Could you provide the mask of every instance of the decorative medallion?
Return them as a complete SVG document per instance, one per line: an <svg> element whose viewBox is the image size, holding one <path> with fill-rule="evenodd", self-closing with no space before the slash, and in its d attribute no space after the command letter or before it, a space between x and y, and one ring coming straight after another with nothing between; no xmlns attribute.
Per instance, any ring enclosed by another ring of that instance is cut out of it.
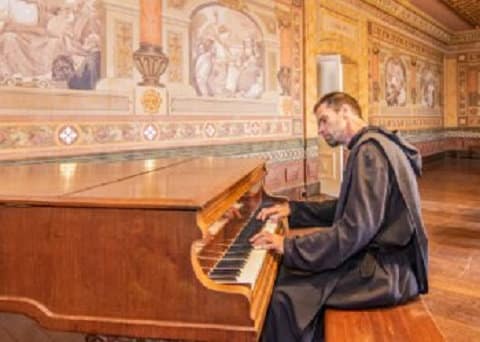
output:
<svg viewBox="0 0 480 342"><path fill-rule="evenodd" d="M204 131L206 136L210 138L214 137L216 133L216 129L214 125L211 123L207 123L205 126Z"/></svg>
<svg viewBox="0 0 480 342"><path fill-rule="evenodd" d="M78 132L74 127L70 126L65 126L60 129L59 133L59 137L60 141L64 143L66 145L72 145L77 140L79 136Z"/></svg>
<svg viewBox="0 0 480 342"><path fill-rule="evenodd" d="M161 105L162 103L161 95L160 94L157 90L153 89L147 89L143 94L141 102L143 106L144 111L148 113L153 114L158 113Z"/></svg>
<svg viewBox="0 0 480 342"><path fill-rule="evenodd" d="M152 141L157 137L158 133L158 131L154 125L150 124L146 126L143 132L144 138L150 141Z"/></svg>
<svg viewBox="0 0 480 342"><path fill-rule="evenodd" d="M251 124L251 128L250 130L251 134L256 135L260 134L261 130L261 128L259 122L254 122Z"/></svg>

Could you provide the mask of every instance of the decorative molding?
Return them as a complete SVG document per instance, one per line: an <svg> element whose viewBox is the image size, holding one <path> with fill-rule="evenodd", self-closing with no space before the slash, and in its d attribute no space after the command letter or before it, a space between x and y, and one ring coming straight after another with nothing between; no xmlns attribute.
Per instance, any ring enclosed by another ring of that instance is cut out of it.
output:
<svg viewBox="0 0 480 342"><path fill-rule="evenodd" d="M368 31L371 38L388 43L396 47L404 49L414 54L418 55L422 55L429 58L435 59L436 62L443 63L444 54L439 50L430 47L412 39L400 33L395 32L388 28L384 26L374 22L369 21L368 24Z"/></svg>
<svg viewBox="0 0 480 342"><path fill-rule="evenodd" d="M358 20L359 16L359 10L363 12L363 16L369 20L383 23L387 23L393 28L405 32L434 46L438 46L443 49L447 49L447 42L442 41L428 34L420 28L414 27L398 18L395 13L389 13L361 0L339 0L335 2L324 0L319 0L321 1L318 8L324 8L331 12L351 19Z"/></svg>
<svg viewBox="0 0 480 342"><path fill-rule="evenodd" d="M408 117L404 116L400 117L384 116L369 116L369 123L376 126L382 126L394 130L404 130L424 128L432 128L441 127L443 123L443 117L438 115L433 117Z"/></svg>
<svg viewBox="0 0 480 342"><path fill-rule="evenodd" d="M471 30L459 32L454 34L451 44L467 44L476 42L480 42L480 29L474 29L476 30Z"/></svg>
<svg viewBox="0 0 480 342"><path fill-rule="evenodd" d="M408 25L413 27L445 43L449 43L452 38L452 31L432 18L426 16L424 13L408 3L404 1L402 2L394 0L360 0L363 2L389 14L397 18Z"/></svg>
<svg viewBox="0 0 480 342"><path fill-rule="evenodd" d="M33 154L38 150L48 148L53 152L73 153L75 149L86 147L93 148L101 146L136 146L137 149L146 147L145 143L151 144L150 148L162 148L185 145L193 146L233 140L242 141L253 139L262 140L285 138L293 135L294 126L292 118L284 119L257 119L231 120L165 121L103 122L48 123L38 125L32 124L4 123L0 124L0 159L5 159L3 155L10 154L14 151L27 149ZM68 151L64 149L68 146Z"/></svg>

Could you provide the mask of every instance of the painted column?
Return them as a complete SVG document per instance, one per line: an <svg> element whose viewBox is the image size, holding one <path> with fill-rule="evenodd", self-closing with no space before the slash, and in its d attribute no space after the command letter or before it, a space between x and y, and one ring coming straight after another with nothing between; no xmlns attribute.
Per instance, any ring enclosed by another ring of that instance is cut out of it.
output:
<svg viewBox="0 0 480 342"><path fill-rule="evenodd" d="M140 0L140 48L135 52L133 57L137 68L142 75L143 79L139 85L143 86L164 87L159 81L160 76L165 72L168 64L168 59L162 50L162 0Z"/></svg>
<svg viewBox="0 0 480 342"><path fill-rule="evenodd" d="M411 95L410 93L412 104L416 104L418 99L419 99L417 88L417 81L416 83L417 75L417 58L415 57L411 57L410 78L410 87Z"/></svg>
<svg viewBox="0 0 480 342"><path fill-rule="evenodd" d="M154 45L152 46L161 47L162 45L162 0L140 0L140 12L141 16L140 27L140 43Z"/></svg>
<svg viewBox="0 0 480 342"><path fill-rule="evenodd" d="M291 96L292 64L292 39L293 41L292 33L291 20L290 13L284 10L277 8L276 13L280 35L280 67L277 73L277 77L281 88L281 96Z"/></svg>
<svg viewBox="0 0 480 342"><path fill-rule="evenodd" d="M478 75L477 77L478 72L477 69L473 68L469 68L467 74L467 86L468 102L468 106L477 106L477 102L478 82Z"/></svg>
<svg viewBox="0 0 480 342"><path fill-rule="evenodd" d="M379 74L379 55L380 51L378 46L376 45L375 44L372 48L371 61L370 59L371 75L372 79L373 97L374 102L379 102L380 96Z"/></svg>

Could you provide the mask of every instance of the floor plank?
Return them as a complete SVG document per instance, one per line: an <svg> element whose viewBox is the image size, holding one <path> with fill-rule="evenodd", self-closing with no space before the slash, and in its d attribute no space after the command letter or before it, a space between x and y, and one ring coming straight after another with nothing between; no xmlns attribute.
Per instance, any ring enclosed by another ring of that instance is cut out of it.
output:
<svg viewBox="0 0 480 342"><path fill-rule="evenodd" d="M424 299L441 331L448 341L457 342L480 341L480 272L480 198L480 159L445 159L428 168L419 182L422 200L423 217L429 234L430 246L430 292Z"/></svg>

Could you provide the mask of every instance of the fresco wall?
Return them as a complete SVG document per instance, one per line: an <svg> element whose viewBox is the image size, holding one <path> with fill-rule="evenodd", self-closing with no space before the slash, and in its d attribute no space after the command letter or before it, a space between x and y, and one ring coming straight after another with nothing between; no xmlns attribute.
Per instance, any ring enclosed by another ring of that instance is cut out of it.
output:
<svg viewBox="0 0 480 342"><path fill-rule="evenodd" d="M388 127L394 129L414 129L437 128L443 126L443 53L374 22L370 22L368 27L369 31L369 119L372 124Z"/></svg>
<svg viewBox="0 0 480 342"><path fill-rule="evenodd" d="M461 53L457 55L457 71L458 87L457 89L458 127L480 127L480 51L471 52Z"/></svg>
<svg viewBox="0 0 480 342"><path fill-rule="evenodd" d="M278 189L303 184L303 75L302 62L303 41L302 2L294 0L222 0L218 1L188 0L0 0L0 160L63 156L121 151L169 149L180 147L220 146L237 144L234 155L253 155L248 144L254 144L271 161L273 170L282 176L274 182ZM295 146L289 149L267 150L263 142L286 141L285 146ZM299 177L286 177L288 165L283 162L294 162ZM161 73L159 82L151 84L144 72ZM160 50L163 60L148 55L149 47L154 55ZM279 178L272 173L271 179Z"/></svg>
<svg viewBox="0 0 480 342"><path fill-rule="evenodd" d="M314 59L320 54L339 54L348 61L344 65L345 89L355 95L360 101L364 117L369 123L397 130L414 142L425 156L456 149L468 149L478 144L479 136L475 106L467 105L468 89L470 89L470 101L475 97L474 83L477 61L474 56L480 51L480 30L455 33L419 11L407 1L383 0L340 0L335 2L306 0L306 33L309 38L306 43L306 125L307 137L311 140L316 139L316 123L309 110L316 101L317 77ZM328 173L328 163L319 160L319 169ZM466 80L468 69L470 73L470 88Z"/></svg>

